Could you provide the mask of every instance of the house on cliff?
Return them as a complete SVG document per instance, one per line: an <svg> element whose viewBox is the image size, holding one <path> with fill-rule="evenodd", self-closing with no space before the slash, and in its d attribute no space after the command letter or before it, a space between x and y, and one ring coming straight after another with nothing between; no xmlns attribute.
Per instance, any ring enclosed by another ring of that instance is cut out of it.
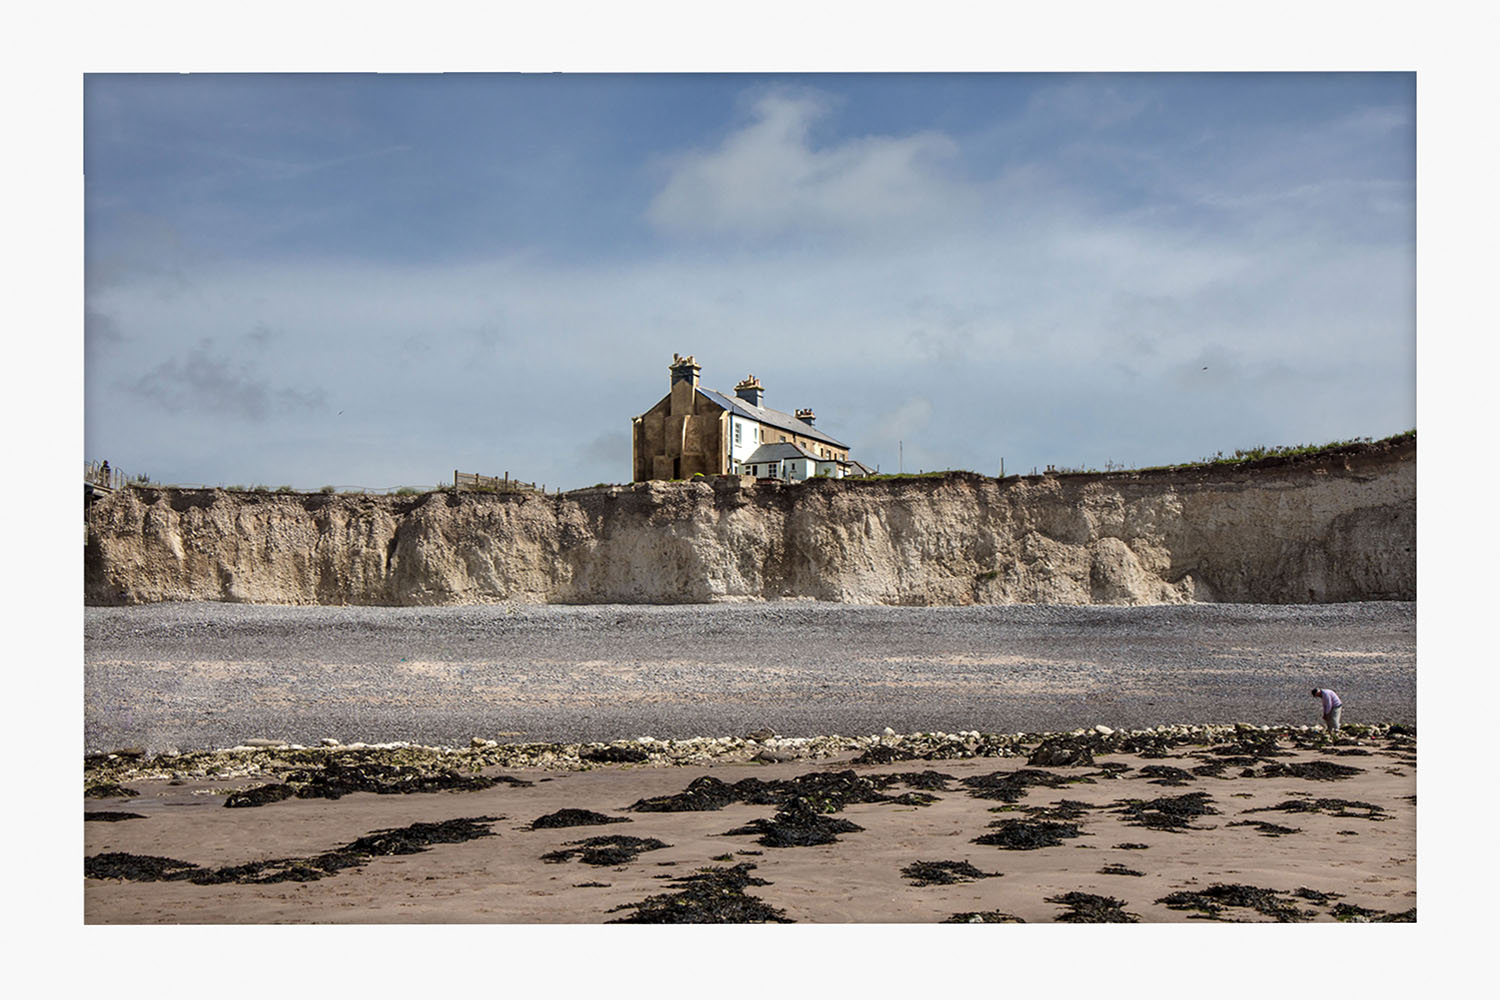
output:
<svg viewBox="0 0 1500 1000"><path fill-rule="evenodd" d="M753 374L736 385L734 397L698 385L700 367L692 356L674 355L670 370L669 394L632 422L633 481L684 479L696 475L739 474L795 482L818 476L841 478L867 471L863 465L849 460L849 447L814 425L815 413L809 408L789 414L763 406L764 387Z"/></svg>

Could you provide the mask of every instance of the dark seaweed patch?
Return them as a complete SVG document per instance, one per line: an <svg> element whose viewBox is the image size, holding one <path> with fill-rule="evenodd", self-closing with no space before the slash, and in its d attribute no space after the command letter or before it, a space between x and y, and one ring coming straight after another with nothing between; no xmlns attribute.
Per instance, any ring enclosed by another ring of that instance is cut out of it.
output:
<svg viewBox="0 0 1500 1000"><path fill-rule="evenodd" d="M1247 769L1241 773L1242 777L1276 778L1281 777L1294 777L1309 780L1323 781L1344 780L1365 772L1360 768L1324 761L1299 762L1288 764L1277 761L1273 761L1264 765L1259 771Z"/></svg>
<svg viewBox="0 0 1500 1000"><path fill-rule="evenodd" d="M993 824L995 831L976 838L971 842L988 846L994 846L1009 850L1031 850L1061 845L1064 838L1075 838L1080 835L1078 825L1073 823L1011 819L998 821Z"/></svg>
<svg viewBox="0 0 1500 1000"><path fill-rule="evenodd" d="M910 880L912 885L920 887L964 883L983 878L1001 877L1004 873L984 872L967 862L957 861L918 861L904 867L901 871L902 876Z"/></svg>
<svg viewBox="0 0 1500 1000"><path fill-rule="evenodd" d="M642 838L614 835L590 838L574 842L568 847L542 855L541 860L548 863L563 863L576 856L583 863L596 866L618 866L635 860L640 853L672 846L654 838Z"/></svg>
<svg viewBox="0 0 1500 1000"><path fill-rule="evenodd" d="M571 887L578 888L605 888L610 887L611 884L594 881L589 882L575 883Z"/></svg>
<svg viewBox="0 0 1500 1000"><path fill-rule="evenodd" d="M899 794L888 801L894 804L925 807L941 799L937 796L924 792L912 791Z"/></svg>
<svg viewBox="0 0 1500 1000"><path fill-rule="evenodd" d="M99 782L86 788L83 795L87 798L107 798L114 797L125 798L138 796L139 792L113 782Z"/></svg>
<svg viewBox="0 0 1500 1000"><path fill-rule="evenodd" d="M1129 842L1126 842L1114 845L1114 849L1131 850L1144 850L1149 849L1149 845L1141 843Z"/></svg>
<svg viewBox="0 0 1500 1000"><path fill-rule="evenodd" d="M1333 798L1319 798L1314 800L1296 799L1287 800L1272 806L1254 808L1245 810L1246 814L1269 811L1276 811L1292 813L1323 813L1342 818L1362 818L1377 822L1385 820L1384 809L1380 806L1366 802Z"/></svg>
<svg viewBox="0 0 1500 1000"><path fill-rule="evenodd" d="M1179 786L1184 785L1194 780L1194 775L1180 768L1162 765L1149 765L1140 769L1139 774L1149 779L1149 783L1170 786Z"/></svg>
<svg viewBox="0 0 1500 1000"><path fill-rule="evenodd" d="M1300 828L1292 828L1266 822L1245 820L1233 822L1226 824L1231 827L1242 826L1252 826L1263 836L1276 837L1301 832Z"/></svg>
<svg viewBox="0 0 1500 1000"><path fill-rule="evenodd" d="M955 780L954 776L933 770L917 772L907 772L885 775L871 775L868 779L878 788L884 790L895 784L903 784L910 788L928 791L950 791L948 783Z"/></svg>
<svg viewBox="0 0 1500 1000"><path fill-rule="evenodd" d="M1013 803L1023 796L1028 788L1038 786L1054 788L1063 787L1070 783L1067 777L1049 772L1024 768L1011 772L1000 771L987 775L975 776L961 779L961 783L970 789L969 794L975 798L992 799Z"/></svg>
<svg viewBox="0 0 1500 1000"><path fill-rule="evenodd" d="M134 819L147 818L141 814L129 812L96 810L98 811L84 811L84 821L109 822L116 822Z"/></svg>
<svg viewBox="0 0 1500 1000"><path fill-rule="evenodd" d="M730 868L704 867L694 874L673 879L671 883L682 887L677 892L652 895L641 901L614 907L610 912L633 909L635 913L609 922L616 923L669 924L720 923L794 923L783 911L745 892L746 887L772 884L749 873L757 866L746 861Z"/></svg>
<svg viewBox="0 0 1500 1000"><path fill-rule="evenodd" d="M502 817L475 817L432 823L416 823L404 828L377 831L341 847L312 857L279 859L211 869L169 858L118 853L105 853L85 859L85 876L92 878L120 878L135 881L187 881L201 885L232 883L259 884L293 881L313 881L349 868L361 866L373 857L421 853L435 844L456 843L494 835L487 827Z"/></svg>
<svg viewBox="0 0 1500 1000"><path fill-rule="evenodd" d="M800 798L787 803L771 820L757 819L746 825L726 832L726 836L760 834L757 842L765 846L778 848L800 846L810 846L837 842L839 833L861 832L864 828L847 820L831 817L817 810L809 800Z"/></svg>
<svg viewBox="0 0 1500 1000"><path fill-rule="evenodd" d="M649 754L640 748L607 746L602 748L591 748L580 751L579 758L584 761L598 763L640 763L649 759Z"/></svg>
<svg viewBox="0 0 1500 1000"><path fill-rule="evenodd" d="M284 783L277 783L258 786L233 792L226 797L224 804L227 808L254 807L285 800L294 796L295 792L293 787Z"/></svg>
<svg viewBox="0 0 1500 1000"><path fill-rule="evenodd" d="M1325 904L1342 897L1340 893L1318 891L1305 887L1300 887L1290 895L1316 903Z"/></svg>
<svg viewBox="0 0 1500 1000"><path fill-rule="evenodd" d="M330 758L320 770L303 769L289 772L285 780L296 786L296 797L337 799L346 794L361 792L380 794L403 794L445 791L475 791L488 789L501 782L520 787L530 786L532 782L508 776L487 777L474 774L464 774L445 768L432 769L416 766L384 764L368 760L360 760L350 763Z"/></svg>
<svg viewBox="0 0 1500 1000"><path fill-rule="evenodd" d="M1177 891L1155 901L1172 909L1183 910L1191 909L1216 917L1227 908L1246 908L1274 918L1279 922L1298 922L1308 920L1312 914L1300 910L1288 899L1276 891L1242 884L1215 884L1202 891Z"/></svg>
<svg viewBox="0 0 1500 1000"><path fill-rule="evenodd" d="M1164 797L1148 801L1128 800L1116 803L1117 811L1125 815L1128 823L1153 829L1176 831L1192 828L1192 819L1205 815L1215 815L1219 812L1210 804L1210 796L1203 792L1194 792L1175 797Z"/></svg>
<svg viewBox="0 0 1500 1000"><path fill-rule="evenodd" d="M961 924L980 923L1008 923L1017 924L1026 922L1021 918L995 909L991 911L975 911L956 913L944 919L941 923L957 923Z"/></svg>
<svg viewBox="0 0 1500 1000"><path fill-rule="evenodd" d="M1119 863L1110 863L1101 868L1098 873L1100 874L1125 876L1144 877L1143 872L1131 869Z"/></svg>
<svg viewBox="0 0 1500 1000"><path fill-rule="evenodd" d="M1074 820L1080 818L1093 807L1086 803L1075 800L1064 799L1051 806L1045 806L1025 807L1025 811L1030 819Z"/></svg>
<svg viewBox="0 0 1500 1000"><path fill-rule="evenodd" d="M539 817L530 823L530 829L534 830L548 828L562 828L630 822L630 818L620 817L613 817L587 810L571 808L565 808L552 813Z"/></svg>
<svg viewBox="0 0 1500 1000"><path fill-rule="evenodd" d="M1111 897L1073 891L1062 895L1047 897L1045 901L1068 907L1067 911L1055 918L1057 922L1080 923L1140 923L1140 916L1124 911L1124 901Z"/></svg>
<svg viewBox="0 0 1500 1000"><path fill-rule="evenodd" d="M837 772L815 772L788 779L769 781L749 777L731 785L710 776L696 778L682 793L639 800L628 808L633 811L666 812L718 810L733 802L783 807L798 799L807 799L816 811L827 812L838 811L849 803L890 802L893 798L880 792L875 781L850 770Z"/></svg>
<svg viewBox="0 0 1500 1000"><path fill-rule="evenodd" d="M1086 740L1067 737L1055 737L1044 740L1030 756L1027 761L1028 765L1052 767L1067 766L1092 766L1094 762L1093 751Z"/></svg>
<svg viewBox="0 0 1500 1000"><path fill-rule="evenodd" d="M852 765L863 765L886 764L917 759L917 755L907 750L899 748L880 745L871 747L851 760Z"/></svg>

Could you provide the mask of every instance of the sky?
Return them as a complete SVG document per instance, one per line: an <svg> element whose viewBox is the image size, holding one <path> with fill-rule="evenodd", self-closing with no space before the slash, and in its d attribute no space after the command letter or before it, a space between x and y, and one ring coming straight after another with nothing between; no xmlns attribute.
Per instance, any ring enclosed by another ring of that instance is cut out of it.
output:
<svg viewBox="0 0 1500 1000"><path fill-rule="evenodd" d="M814 408L819 425L880 471L1153 466L1254 447L1385 436L1415 427L1416 75L1395 73L881 74L90 74L84 77L84 458L163 483L388 489L450 482L455 469L573 488L630 479L630 421L666 394L673 352L696 356L704 385L724 391L754 372L774 409Z"/></svg>

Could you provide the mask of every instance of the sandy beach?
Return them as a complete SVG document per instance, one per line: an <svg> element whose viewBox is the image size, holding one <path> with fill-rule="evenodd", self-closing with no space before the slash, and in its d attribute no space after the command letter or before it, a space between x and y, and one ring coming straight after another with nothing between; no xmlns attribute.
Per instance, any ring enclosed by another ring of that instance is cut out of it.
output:
<svg viewBox="0 0 1500 1000"><path fill-rule="evenodd" d="M85 923L554 923L766 921L808 923L1414 921L1416 902L1416 738L1410 726L1353 726L1335 743L1311 728L1228 725L1133 731L1081 730L1058 736L966 732L827 739L742 738L579 745L485 744L445 752L412 747L260 747L173 757L91 756L85 769ZM266 804L227 807L232 792L272 787Z"/></svg>

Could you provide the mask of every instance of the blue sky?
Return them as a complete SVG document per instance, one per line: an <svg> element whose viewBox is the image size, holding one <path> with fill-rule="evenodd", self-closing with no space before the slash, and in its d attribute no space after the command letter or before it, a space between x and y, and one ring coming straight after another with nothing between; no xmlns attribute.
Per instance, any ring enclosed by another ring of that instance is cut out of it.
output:
<svg viewBox="0 0 1500 1000"><path fill-rule="evenodd" d="M664 395L672 352L695 354L706 385L724 390L752 371L766 384L766 404L788 411L807 406L866 463L894 471L900 445L907 469L968 468L991 474L1055 465L1163 464L1241 447L1385 435L1415 426L1415 78L1412 74L929 74L864 75L90 75L85 80L85 456L169 483L431 487L461 470L510 474L567 488L629 479L629 421Z"/></svg>

